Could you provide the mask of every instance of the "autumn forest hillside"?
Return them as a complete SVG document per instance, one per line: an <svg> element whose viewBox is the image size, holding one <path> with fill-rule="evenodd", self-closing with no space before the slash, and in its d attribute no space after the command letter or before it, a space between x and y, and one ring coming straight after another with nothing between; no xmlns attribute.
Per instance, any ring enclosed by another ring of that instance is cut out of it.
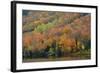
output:
<svg viewBox="0 0 100 73"><path fill-rule="evenodd" d="M91 14L89 13L85 13L67 12L61 12L51 11L47 11L23 10L22 16L22 20L23 24L22 23L23 43L23 62L34 62L42 61L65 60L75 60L90 59L91 55L90 50L91 52Z"/></svg>

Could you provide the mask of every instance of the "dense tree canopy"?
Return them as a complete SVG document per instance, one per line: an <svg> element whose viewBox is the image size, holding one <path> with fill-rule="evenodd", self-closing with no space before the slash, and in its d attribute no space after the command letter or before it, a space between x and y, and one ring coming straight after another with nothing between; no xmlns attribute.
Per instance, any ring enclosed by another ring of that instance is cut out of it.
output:
<svg viewBox="0 0 100 73"><path fill-rule="evenodd" d="M28 57L35 58L44 57L55 56L53 57L62 56L68 56L68 54L79 51L85 49L91 49L91 31L91 17L89 13L77 13L67 12L63 12L41 11L37 11L23 10L23 42L23 56L24 58Z"/></svg>

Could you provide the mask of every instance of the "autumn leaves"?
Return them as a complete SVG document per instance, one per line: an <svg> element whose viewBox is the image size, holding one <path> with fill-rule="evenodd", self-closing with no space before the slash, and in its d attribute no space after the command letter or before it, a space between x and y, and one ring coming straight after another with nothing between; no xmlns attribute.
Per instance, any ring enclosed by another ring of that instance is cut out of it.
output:
<svg viewBox="0 0 100 73"><path fill-rule="evenodd" d="M45 58L54 57L55 59L61 57L70 57L71 54L79 52L83 50L90 49L91 44L90 43L91 39L90 34L91 33L90 30L90 15L85 13L73 13L55 12L37 11L29 11L29 15L22 16L25 17L22 19L27 21L23 22L23 59L28 59L41 58ZM88 52L86 53L90 55ZM86 15L81 15L84 14ZM31 16L30 14L31 12ZM85 53L84 51L83 53ZM33 17L35 18L32 18ZM77 59L77 56L76 57Z"/></svg>

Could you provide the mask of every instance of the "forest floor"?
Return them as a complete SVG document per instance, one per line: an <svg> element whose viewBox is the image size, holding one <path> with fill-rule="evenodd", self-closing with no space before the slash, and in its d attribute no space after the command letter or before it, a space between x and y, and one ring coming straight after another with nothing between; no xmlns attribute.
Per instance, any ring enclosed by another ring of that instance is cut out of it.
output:
<svg viewBox="0 0 100 73"><path fill-rule="evenodd" d="M71 53L70 55L66 56L62 57L64 56L60 57L55 57L43 58L39 58L27 59L23 59L24 64L25 63L32 62L42 62L55 61L64 61L77 60L86 60L91 59L91 55L90 48L89 50L79 51L80 52Z"/></svg>

